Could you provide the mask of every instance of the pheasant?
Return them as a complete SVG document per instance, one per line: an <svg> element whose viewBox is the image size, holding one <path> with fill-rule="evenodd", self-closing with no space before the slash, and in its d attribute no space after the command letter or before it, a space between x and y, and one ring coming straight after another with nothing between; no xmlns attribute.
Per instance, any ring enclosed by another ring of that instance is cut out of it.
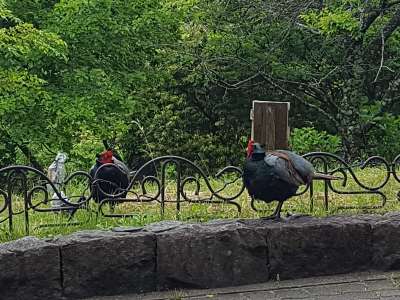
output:
<svg viewBox="0 0 400 300"><path fill-rule="evenodd" d="M340 178L330 175L317 173L312 164L301 156L286 150L276 150L269 152L265 152L261 145L250 140L247 149L247 158L244 165L243 180L246 188L252 200L257 199L269 203L273 201L278 201L278 204L273 214L265 219L280 219L281 208L284 202L296 194L299 186L310 184L313 179L320 179L331 180Z"/></svg>

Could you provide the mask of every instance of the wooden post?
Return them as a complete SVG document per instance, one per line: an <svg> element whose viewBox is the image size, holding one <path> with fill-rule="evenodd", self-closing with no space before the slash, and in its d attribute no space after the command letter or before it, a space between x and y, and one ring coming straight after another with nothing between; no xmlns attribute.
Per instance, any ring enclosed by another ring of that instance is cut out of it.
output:
<svg viewBox="0 0 400 300"><path fill-rule="evenodd" d="M265 145L265 150L283 149L287 149L289 145L288 144L289 132L288 117L290 106L290 102L282 102L260 101L255 100L253 103L253 108L251 112L252 127L251 138L256 142Z"/></svg>

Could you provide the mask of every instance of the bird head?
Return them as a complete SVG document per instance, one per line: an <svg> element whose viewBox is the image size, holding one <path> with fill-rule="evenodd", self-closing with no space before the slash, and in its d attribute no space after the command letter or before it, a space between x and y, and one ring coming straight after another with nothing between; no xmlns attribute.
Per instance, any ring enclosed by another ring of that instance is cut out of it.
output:
<svg viewBox="0 0 400 300"><path fill-rule="evenodd" d="M265 151L264 146L266 145L262 145L258 143L254 143L253 146L253 154L261 154L265 155Z"/></svg>
<svg viewBox="0 0 400 300"><path fill-rule="evenodd" d="M100 155L99 160L101 164L112 163L113 161L113 154L111 150L107 150L103 152Z"/></svg>
<svg viewBox="0 0 400 300"><path fill-rule="evenodd" d="M251 157L252 153L253 155L254 147L254 140L250 139L249 139L247 147L247 157Z"/></svg>
<svg viewBox="0 0 400 300"><path fill-rule="evenodd" d="M265 155L265 151L263 147L258 143L257 143L250 139L248 143L247 150L247 157L249 158L253 156L253 154L257 155L257 157L261 157Z"/></svg>

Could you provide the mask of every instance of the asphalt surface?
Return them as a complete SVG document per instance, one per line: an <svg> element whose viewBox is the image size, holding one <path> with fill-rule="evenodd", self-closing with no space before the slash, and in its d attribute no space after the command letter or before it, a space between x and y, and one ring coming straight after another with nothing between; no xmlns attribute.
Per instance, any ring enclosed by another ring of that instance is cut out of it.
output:
<svg viewBox="0 0 400 300"><path fill-rule="evenodd" d="M261 300L267 299L278 300L288 300L301 299L310 300L314 299L319 300L343 300L380 299L385 300L400 299L400 272L365 272L363 273L357 273L341 275L315 277L302 279L279 281L271 281L266 283L216 289L198 290L179 290L141 294L137 294L87 298L91 300L184 300Z"/></svg>

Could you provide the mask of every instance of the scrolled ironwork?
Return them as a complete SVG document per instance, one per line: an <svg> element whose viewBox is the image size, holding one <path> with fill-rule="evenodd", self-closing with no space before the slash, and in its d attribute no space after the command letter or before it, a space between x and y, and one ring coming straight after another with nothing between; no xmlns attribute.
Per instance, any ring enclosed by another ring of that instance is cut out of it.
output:
<svg viewBox="0 0 400 300"><path fill-rule="evenodd" d="M42 172L32 167L20 165L14 165L0 169L0 177L2 186L0 189L0 197L4 198L4 204L0 209L0 214L4 214L0 218L0 224L8 220L9 231L13 231L13 220L15 216L23 214L26 234L29 234L30 220L30 211L40 212L44 213L49 212L60 212L65 211L70 213L66 224L72 224L71 221L73 215L77 209L81 208L89 201L90 197L86 197L81 195L78 202L71 202L68 197L64 195L48 177ZM90 181L90 177L87 173L79 171L72 174L65 180L64 184L66 184L75 177L84 175ZM58 200L62 205L58 207L52 207L51 203ZM52 224L42 224L45 226L55 226L61 224ZM53 193L51 198L49 193ZM23 202L18 206L17 204Z"/></svg>
<svg viewBox="0 0 400 300"><path fill-rule="evenodd" d="M234 166L225 167L214 175L210 176L194 163L188 159L182 157L169 155L155 158L142 165L139 169L129 174L129 184L126 189L115 185L112 195L102 188L103 179L97 177L100 171L111 164L100 165L93 179L88 172L78 171L73 173L65 179L63 183L56 185L42 172L31 167L18 165L0 169L0 223L8 224L9 231L13 229L15 217L20 216L23 220L26 233L31 225L31 212L44 213L59 213L64 216L63 221L58 223L40 224L40 226L50 226L70 224L77 224L73 217L80 210L87 211L90 219L90 212L95 208L96 216L113 217L128 217L137 215L137 206L128 203L149 203L160 209L160 214L164 216L166 205L173 205L179 219L183 204L226 204L232 206L240 213L241 205L237 200L243 193L245 189L242 179L242 169ZM393 174L395 182L400 183L400 175L397 169L400 167L400 154L391 163L379 156L373 156L361 162L350 164L337 155L324 152L313 152L304 155L315 167L318 172L334 175L342 179L331 181L323 181L322 191L325 210L329 209L331 194L350 195L370 195L378 197L378 203L370 205L357 206L353 205L338 205L336 209L375 209L384 207L388 197L384 190ZM382 172L378 181L368 184L356 170L365 171L378 167ZM309 193L310 201L310 210L313 210L317 184L313 182L298 191L297 196ZM91 204L96 187L106 196L98 203L97 207ZM78 194L74 189L68 190L77 181L80 187ZM254 210L260 211L253 201L249 204ZM61 202L59 206L53 206L56 201ZM396 195L400 200L400 191Z"/></svg>
<svg viewBox="0 0 400 300"><path fill-rule="evenodd" d="M0 206L0 213L1 213L7 209L9 204L8 198L8 194L4 190L0 189L0 200L2 196L3 199L0 203L3 202L2 206Z"/></svg>
<svg viewBox="0 0 400 300"><path fill-rule="evenodd" d="M209 178L203 170L191 161L185 158L177 156L163 156L151 160L146 163L136 171L131 179L128 187L113 195L105 193L107 198L100 202L100 214L107 217L123 217L134 215L130 213L104 213L103 208L106 203L143 202L156 202L160 204L160 211L162 215L165 213L165 207L166 203L175 203L178 217L181 208L181 204L185 202L192 203L215 203L234 205L240 214L241 206L234 201L244 192L244 185L242 184L240 189L232 195L224 195L222 194L228 187L241 179L242 173L242 169L232 166L226 167L217 173L213 178L220 179L229 173L236 173L236 177L228 181L224 180L223 186L217 189L213 188ZM173 192L167 193L167 179L168 175L172 175L175 183L175 188ZM151 195L146 187L149 182L155 184L155 190ZM147 169L151 168L157 175L145 175ZM188 186L195 183L195 192L190 193ZM203 186L209 195L200 195ZM120 196L127 193L127 197L121 198ZM135 184L139 184L139 189L135 188ZM196 176L190 175L194 173Z"/></svg>
<svg viewBox="0 0 400 300"><path fill-rule="evenodd" d="M385 159L379 156L373 156L362 162L351 166L344 160L338 156L330 153L322 152L314 152L303 155L315 166L317 160L321 161L323 166L322 172L328 174L335 175L339 174L342 178L341 187L346 188L349 181L349 176L353 179L359 189L357 190L345 190L336 188L332 181L324 181L324 201L325 209L328 210L329 196L329 191L337 194L348 195L358 195L362 194L367 195L375 195L381 198L381 202L380 205L366 205L358 206L350 205L338 206L337 209L375 209L384 207L386 203L387 199L386 195L380 190L387 184L390 178L391 170L391 164L386 161ZM354 172L353 168L358 167L363 170L369 166L374 166L379 163L385 166L386 173L382 181L373 186L369 186L361 181ZM310 185L310 206L312 211L313 205L313 193L314 195L313 185ZM330 165L329 160L333 161Z"/></svg>
<svg viewBox="0 0 400 300"><path fill-rule="evenodd" d="M397 182L400 182L400 178L398 174L397 175L396 166L399 165L400 165L400 154L396 156L393 161L391 165L391 171L394 177Z"/></svg>

